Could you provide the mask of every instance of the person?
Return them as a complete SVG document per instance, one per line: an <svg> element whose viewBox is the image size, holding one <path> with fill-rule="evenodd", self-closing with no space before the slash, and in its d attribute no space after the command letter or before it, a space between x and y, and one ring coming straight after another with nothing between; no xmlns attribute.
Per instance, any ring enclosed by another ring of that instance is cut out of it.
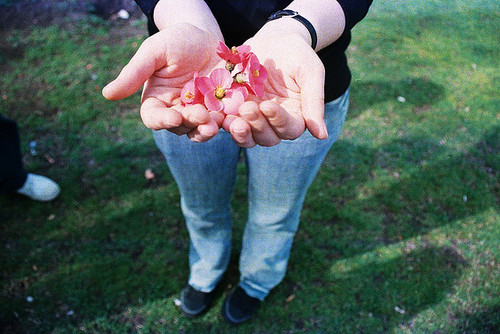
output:
<svg viewBox="0 0 500 334"><path fill-rule="evenodd" d="M262 301L284 278L294 236L297 230L306 193L330 148L339 135L348 107L349 84L351 77L345 54L350 41L352 27L367 14L371 0L220 1L136 0L147 17L150 35L116 78L102 90L107 99L116 100L130 96L144 85L140 113L144 124L153 130L155 142L163 154L179 188L183 213L190 238L189 260L190 274L186 287L181 291L181 311L191 317L202 314L210 305L216 287L228 265L231 247L232 227L230 202L234 187L237 163L242 154L247 167L249 211L243 237L239 264L240 282L225 298L222 309L223 318L231 324L238 324L250 319ZM268 71L262 99L252 99L239 106L239 115L226 115L208 110L201 104L182 106L179 92L196 72L205 76L215 68L223 66L215 53L219 40L230 46L248 45Z"/></svg>
<svg viewBox="0 0 500 334"><path fill-rule="evenodd" d="M0 155L1 159L0 168L0 193L7 193L16 192L37 201L52 201L59 195L60 191L59 185L51 179L44 176L26 172L24 166L20 146L19 130L15 121L6 118L0 115Z"/></svg>

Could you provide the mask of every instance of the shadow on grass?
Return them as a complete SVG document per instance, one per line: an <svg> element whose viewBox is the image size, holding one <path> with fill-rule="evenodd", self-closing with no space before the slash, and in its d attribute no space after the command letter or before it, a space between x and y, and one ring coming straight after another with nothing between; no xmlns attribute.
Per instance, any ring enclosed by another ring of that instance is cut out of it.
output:
<svg viewBox="0 0 500 334"><path fill-rule="evenodd" d="M416 245L406 240L425 234L433 229L453 224L466 218L497 207L499 200L497 195L499 163L492 153L500 150L500 128L495 126L488 129L480 140L466 153L458 154L426 138L406 138L390 142L379 151L340 140L325 163L325 167L310 191L316 195L307 198L302 222L298 233L290 262L287 284L295 289L304 284L321 287L312 292L309 288L306 295L317 294L317 299L330 298L331 304L325 303L317 308L332 308L333 326L350 322L358 324L354 331L375 327L384 332L409 320L420 311L441 301L452 288L454 281L467 265L459 250L454 247L428 248L425 239ZM418 250L409 252L403 248L405 256L383 263L376 260L367 263L363 258L382 246L391 246L399 243ZM325 277L334 265L345 262L359 265L341 276ZM294 291L289 288L286 295Z"/></svg>
<svg viewBox="0 0 500 334"><path fill-rule="evenodd" d="M356 93L351 95L350 108L347 118L354 118L359 116L359 112L371 108L375 105L387 101L394 101L399 97L403 97L406 103L412 105L415 111L418 112L423 108L432 104L442 98L445 92L444 87L435 83L429 79L424 77L409 77L409 78L396 81L353 81L351 91Z"/></svg>
<svg viewBox="0 0 500 334"><path fill-rule="evenodd" d="M426 232L430 230L495 207L500 199L496 196L498 184L496 178L500 165L498 160L492 152L497 152L500 148L500 128L496 126L490 128L469 152L459 154L434 141L424 137L408 137L389 142L380 150L374 149L340 140L327 158L323 171L313 185L311 191L320 195L307 198L303 215L305 220L313 220L332 228L340 240L336 248L336 257L367 251L381 244L391 244ZM314 233L315 225L309 231L306 223L301 225L309 235Z"/></svg>
<svg viewBox="0 0 500 334"><path fill-rule="evenodd" d="M500 319L500 304L495 305L497 306L483 308L483 310L479 312L466 312L454 315L458 324L457 327L457 332L462 333L499 333L500 329L499 327Z"/></svg>
<svg viewBox="0 0 500 334"><path fill-rule="evenodd" d="M333 275L330 280L335 287L330 301L340 305L334 315L341 318L345 317L355 322L357 317L361 315L365 323L358 323L357 330L374 328L385 331L392 329L399 324L404 323L426 308L440 302L452 288L455 279L460 276L462 271L467 264L465 260L456 249L444 247L426 247L416 250L406 251L404 255L385 262L375 260L348 271L339 276ZM350 322L344 319L344 323Z"/></svg>
<svg viewBox="0 0 500 334"><path fill-rule="evenodd" d="M382 245L394 244L483 211L496 205L491 178L499 163L490 156L500 147L499 127L491 127L469 152L462 154L451 153L444 146L425 138L407 138L389 142L382 152L340 141L329 157L313 189L314 199L306 203L305 219L314 223L303 223L299 231L290 262L288 278L270 297L259 313L259 320L278 330L292 326L299 330L309 329L342 328L351 323L357 323L359 328L379 328L383 332L409 320L412 316L443 299L467 264L458 250L451 247L417 246L386 262L359 260L359 265L335 275L330 267L340 261L352 259L372 251ZM26 331L49 332L55 328L86 326L99 332L109 326L116 326L114 332L148 323L153 328L177 328L174 324L184 321L172 303L187 278L187 257L188 239L178 205L178 195L172 185L148 187L140 177L128 183L131 189L141 188L136 192L127 191L123 186L102 203L82 202L91 206L75 217L70 210L75 208L70 199L47 205L38 204L28 209L33 214L40 211L46 218L55 208L60 216L35 229L29 221L15 222L15 213L9 214L9 221L28 234L16 237L10 234L10 247L24 251L8 261L10 270L18 272L3 293L9 300L8 306L2 306L2 323L9 324L12 333ZM220 319L218 308L214 308L201 321L185 322L182 326L187 330L225 328ZM307 295L306 304L290 302L288 312L279 311L284 301L297 286ZM224 284L238 281L237 248ZM372 175L393 169L398 171L398 178L391 173L371 190L365 187L375 180ZM167 310L153 315L148 307L164 303ZM26 304L27 293L35 297L36 303ZM119 158L120 152L106 152ZM14 206L16 200L3 200Z"/></svg>

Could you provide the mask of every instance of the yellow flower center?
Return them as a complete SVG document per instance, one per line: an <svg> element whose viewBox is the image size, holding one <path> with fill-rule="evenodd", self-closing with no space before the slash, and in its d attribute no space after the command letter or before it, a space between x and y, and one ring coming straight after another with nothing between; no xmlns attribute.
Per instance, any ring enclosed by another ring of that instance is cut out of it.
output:
<svg viewBox="0 0 500 334"><path fill-rule="evenodd" d="M189 91L187 91L184 96L186 100L190 101L194 99L195 95L193 92Z"/></svg>
<svg viewBox="0 0 500 334"><path fill-rule="evenodd" d="M234 45L231 49L231 52L234 54L238 54L238 51L236 47Z"/></svg>
<svg viewBox="0 0 500 334"><path fill-rule="evenodd" d="M260 75L259 70L254 70L252 73L254 77L258 77Z"/></svg>
<svg viewBox="0 0 500 334"><path fill-rule="evenodd" d="M217 86L215 90L215 97L221 100L225 97L226 93L226 89L220 86Z"/></svg>

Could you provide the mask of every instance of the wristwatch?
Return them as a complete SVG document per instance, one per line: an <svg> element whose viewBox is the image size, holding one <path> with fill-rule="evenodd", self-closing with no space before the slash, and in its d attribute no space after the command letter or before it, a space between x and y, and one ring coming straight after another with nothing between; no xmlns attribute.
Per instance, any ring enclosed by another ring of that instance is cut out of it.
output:
<svg viewBox="0 0 500 334"><path fill-rule="evenodd" d="M268 21L270 21L281 18L282 17L290 17L298 21L304 25L310 33L312 42L311 41L311 46L314 50L315 49L317 45L317 35L315 29L311 23L310 21L309 21L298 13L298 12L293 10L285 9L286 10L281 10L274 13L269 16Z"/></svg>

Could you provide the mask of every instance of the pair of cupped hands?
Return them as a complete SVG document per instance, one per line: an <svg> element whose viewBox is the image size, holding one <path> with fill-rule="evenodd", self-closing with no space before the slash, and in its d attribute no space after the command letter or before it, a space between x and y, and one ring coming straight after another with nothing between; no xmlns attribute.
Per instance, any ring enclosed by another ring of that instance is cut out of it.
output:
<svg viewBox="0 0 500 334"><path fill-rule="evenodd" d="M247 148L257 145L266 146L276 145L282 140L292 140L301 136L307 128L317 139L324 139L328 136L324 120L324 66L314 51L302 37L294 35L273 34L262 36L256 35L246 42L267 70L268 76L264 84L264 93L262 98L252 97L239 107L239 115L227 115L207 110L203 104L184 105L180 99L181 90L191 80L196 72L201 76L206 76L216 68L223 68L225 64L216 53L219 41L210 33L188 24L182 24L161 31L147 38L116 79L109 83L103 90L104 97L110 100L117 100L130 96L144 86L140 111L142 120L146 127L155 130L166 129L178 135L186 135L194 142L205 142L214 137L221 128L230 133L233 139L239 146Z"/></svg>

